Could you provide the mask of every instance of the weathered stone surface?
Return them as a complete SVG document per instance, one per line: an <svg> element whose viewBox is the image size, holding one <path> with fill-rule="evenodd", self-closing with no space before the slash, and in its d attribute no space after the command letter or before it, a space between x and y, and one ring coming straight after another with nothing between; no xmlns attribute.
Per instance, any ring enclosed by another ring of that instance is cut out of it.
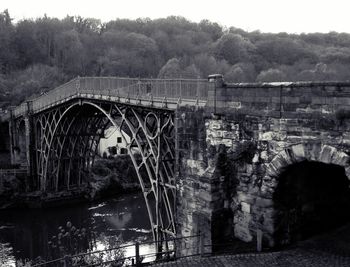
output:
<svg viewBox="0 0 350 267"><path fill-rule="evenodd" d="M251 211L250 206L251 208L250 204L249 204L245 202L241 202L241 210L246 213L250 213Z"/></svg>
<svg viewBox="0 0 350 267"><path fill-rule="evenodd" d="M246 242L251 242L253 240L253 236L248 228L240 225L241 224L235 224L234 227L234 233L236 237Z"/></svg>
<svg viewBox="0 0 350 267"><path fill-rule="evenodd" d="M279 175L280 171L287 166L290 165L288 161L290 160L284 160L286 159L282 156L284 155L278 155L278 156L274 158L270 164L267 166L272 170L268 170L268 174L272 174L270 175L275 176ZM284 153L286 153L285 151Z"/></svg>
<svg viewBox="0 0 350 267"><path fill-rule="evenodd" d="M265 208L269 207L273 207L273 203L274 204L272 199L268 198L263 198L257 197L256 200L255 204L256 206Z"/></svg>
<svg viewBox="0 0 350 267"><path fill-rule="evenodd" d="M264 176L262 185L263 185L270 188L274 189L277 185L277 181L276 179L269 176Z"/></svg>
<svg viewBox="0 0 350 267"><path fill-rule="evenodd" d="M266 172L265 171L266 175L267 175L271 177L277 177L280 173L280 169L276 168L277 167L272 164L265 164Z"/></svg>
<svg viewBox="0 0 350 267"><path fill-rule="evenodd" d="M255 196L246 194L244 192L238 191L236 197L236 198L239 203L244 202L248 203L249 204L253 204L255 201Z"/></svg>
<svg viewBox="0 0 350 267"><path fill-rule="evenodd" d="M349 180L350 180L350 166L349 166L345 168L345 173Z"/></svg>
<svg viewBox="0 0 350 267"><path fill-rule="evenodd" d="M321 150L320 155L318 159L320 162L327 163L325 164L331 163L332 157L335 152L336 152L335 148L332 147L327 145L323 145Z"/></svg>
<svg viewBox="0 0 350 267"><path fill-rule="evenodd" d="M208 120L206 123L207 128L206 129L207 142L208 144L217 146L222 144L226 146L227 147L232 147L234 141L240 140L239 139L239 129L238 125L233 124L226 121L221 120L215 121L217 120Z"/></svg>
<svg viewBox="0 0 350 267"><path fill-rule="evenodd" d="M273 197L274 189L269 186L267 186L264 182L261 186L260 193L261 196L265 198L271 198Z"/></svg>
<svg viewBox="0 0 350 267"><path fill-rule="evenodd" d="M301 161L301 160L305 159L305 155L304 146L303 144L300 144L292 146L292 148L291 148L294 155L294 157L297 161Z"/></svg>
<svg viewBox="0 0 350 267"><path fill-rule="evenodd" d="M333 154L332 163L337 165L344 166L348 166L349 164L350 157L345 153L343 152L337 152Z"/></svg>

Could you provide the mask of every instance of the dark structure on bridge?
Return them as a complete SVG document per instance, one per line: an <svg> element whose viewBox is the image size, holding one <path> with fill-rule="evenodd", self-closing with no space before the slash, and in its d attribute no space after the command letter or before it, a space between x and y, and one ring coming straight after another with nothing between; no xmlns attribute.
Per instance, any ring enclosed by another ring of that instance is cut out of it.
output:
<svg viewBox="0 0 350 267"><path fill-rule="evenodd" d="M146 202L155 240L159 241L158 249L165 248L169 237L193 235L201 231L205 236L205 243L209 245L224 237L236 237L247 242L254 242L262 232L264 245L271 246L289 243L336 226L348 220L350 197L349 187L350 167L349 163L350 141L350 83L329 82L237 84L226 84L221 75L213 75L210 80L169 80L102 78L77 78L36 99L23 103L2 117L1 132L9 131L9 138L4 138L4 145L11 153L11 162L27 167L28 177L28 190L38 190L42 192L57 192L85 186L88 173L94 162L97 146L106 128L112 125L117 126L126 140L130 139L128 149L138 176ZM185 242L180 245L184 254L188 251L192 245Z"/></svg>

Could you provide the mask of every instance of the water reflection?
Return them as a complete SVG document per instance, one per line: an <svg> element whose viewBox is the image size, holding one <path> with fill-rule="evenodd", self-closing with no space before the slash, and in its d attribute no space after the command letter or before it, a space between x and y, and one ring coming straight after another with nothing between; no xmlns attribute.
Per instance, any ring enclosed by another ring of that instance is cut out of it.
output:
<svg viewBox="0 0 350 267"><path fill-rule="evenodd" d="M72 226L80 230L77 234L77 238L87 238L87 242L86 246L92 246L94 250L100 250L122 244L130 244L136 241L142 242L152 240L151 228L149 223L147 211L144 203L143 196L138 194L133 194L91 204L87 203L81 203L76 205L46 209L28 210L29 209L6 211L0 211L0 245L3 246L8 243L6 252L9 260L11 256L17 259L34 259L39 256L46 258L52 258L52 248L53 242L52 237L55 236L57 241L60 233L63 241L71 240L74 234L71 230ZM154 248L150 245L139 248L141 251L148 252ZM135 253L132 246L128 251L124 252L128 256ZM69 220L73 224L70 228L66 225Z"/></svg>
<svg viewBox="0 0 350 267"><path fill-rule="evenodd" d="M0 243L0 266L4 267L11 266L15 266L15 259L13 255L12 248L11 246L10 248L10 244L6 243L4 244Z"/></svg>

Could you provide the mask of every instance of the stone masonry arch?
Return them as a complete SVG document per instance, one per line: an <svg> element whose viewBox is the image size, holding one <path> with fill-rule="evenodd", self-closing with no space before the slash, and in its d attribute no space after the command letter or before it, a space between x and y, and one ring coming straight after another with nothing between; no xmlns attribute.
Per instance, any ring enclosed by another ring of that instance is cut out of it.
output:
<svg viewBox="0 0 350 267"><path fill-rule="evenodd" d="M273 197L280 182L279 180L282 174L291 166L305 162L310 162L327 164L327 166L339 166L344 168L346 177L350 179L349 155L342 151L330 145L319 143L301 143L290 146L279 153L267 165L265 174L263 178L260 190L262 198L256 201L257 206L261 202L272 200L271 201L270 206L265 208L264 212L258 216L261 223L260 228L267 233L266 238L270 246L274 246L277 244L281 244L279 239L276 234L281 225L281 220L280 216L284 216L279 209L275 198ZM293 218L288 218L288 220L293 220ZM291 187L290 190L294 190Z"/></svg>
<svg viewBox="0 0 350 267"><path fill-rule="evenodd" d="M237 238L247 242L251 242L257 239L257 231L261 231L263 236L263 246L273 247L277 244L275 239L276 225L275 226L277 212L273 198L273 195L278 185L280 175L290 166L303 162L315 162L339 166L343 167L349 180L350 172L349 162L350 158L348 154L330 145L318 142L312 143L300 143L289 146L273 156L271 161L265 162L261 162L256 156L253 160L257 161L257 166L264 166L261 178L256 180L252 179L246 190L239 189L234 199L234 234Z"/></svg>
<svg viewBox="0 0 350 267"><path fill-rule="evenodd" d="M285 149L276 155L267 166L266 170L266 174L264 180L266 180L270 177L278 177L284 169L286 167L294 163L300 162L305 160L312 161L322 162L322 163L338 165L345 168L347 177L350 179L349 155L342 151L341 151L334 147L329 145L318 143L308 143L306 144L302 143L300 144L293 145Z"/></svg>

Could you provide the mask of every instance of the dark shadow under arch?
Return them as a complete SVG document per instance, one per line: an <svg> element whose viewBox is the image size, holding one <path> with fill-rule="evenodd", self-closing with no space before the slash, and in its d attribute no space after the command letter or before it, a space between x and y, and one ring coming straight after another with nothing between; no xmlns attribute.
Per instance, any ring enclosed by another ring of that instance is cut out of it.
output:
<svg viewBox="0 0 350 267"><path fill-rule="evenodd" d="M281 173L278 178L278 183L273 196L276 211L275 230L275 237L278 244L283 245L306 239L312 236L323 233L340 226L350 221L350 197L349 180L345 173L344 167L332 164L310 161L305 160L286 167Z"/></svg>

